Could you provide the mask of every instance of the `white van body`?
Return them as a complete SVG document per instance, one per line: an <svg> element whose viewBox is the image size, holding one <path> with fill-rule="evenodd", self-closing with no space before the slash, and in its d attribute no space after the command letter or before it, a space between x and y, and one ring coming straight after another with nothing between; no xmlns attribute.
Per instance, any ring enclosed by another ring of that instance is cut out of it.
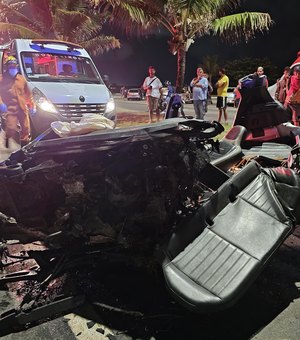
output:
<svg viewBox="0 0 300 340"><path fill-rule="evenodd" d="M34 100L38 111L30 117L33 135L36 136L49 128L52 121L78 121L85 113L94 113L103 115L111 120L116 121L114 98L103 81L99 73L87 51L79 45L67 42L52 40L46 40L15 39L8 44L0 47L0 57L3 65L4 60L7 55L14 55L18 60L20 68L20 72L26 79L33 93ZM65 68L72 69L72 75L66 75ZM3 67L1 67L0 72L2 72Z"/></svg>

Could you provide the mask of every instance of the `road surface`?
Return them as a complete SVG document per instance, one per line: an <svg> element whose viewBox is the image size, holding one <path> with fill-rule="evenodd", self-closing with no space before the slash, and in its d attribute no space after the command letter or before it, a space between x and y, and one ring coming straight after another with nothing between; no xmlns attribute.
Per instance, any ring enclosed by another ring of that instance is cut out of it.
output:
<svg viewBox="0 0 300 340"><path fill-rule="evenodd" d="M115 95L116 109L117 113L128 113L132 112L136 113L139 112L142 114L147 114L148 110L147 109L147 104L145 100L137 101L128 101L127 99L123 98L119 95ZM208 104L208 111L204 119L210 121L217 120L218 114L218 110L215 105L216 103L216 98L213 98L213 104ZM186 116L194 116L193 104L184 104L184 112ZM230 107L227 108L228 118L228 123L232 123L236 112L236 108ZM220 122L224 124L224 121Z"/></svg>

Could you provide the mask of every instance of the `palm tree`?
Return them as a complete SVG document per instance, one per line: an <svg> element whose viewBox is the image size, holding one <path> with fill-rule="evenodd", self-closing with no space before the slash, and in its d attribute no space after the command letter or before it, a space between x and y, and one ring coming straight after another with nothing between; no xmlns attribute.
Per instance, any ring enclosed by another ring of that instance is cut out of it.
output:
<svg viewBox="0 0 300 340"><path fill-rule="evenodd" d="M136 30L136 25L145 30L155 27L161 26L170 33L169 45L169 49L172 54L177 55L177 75L176 86L177 90L183 89L184 80L186 61L186 54L190 46L196 38L200 38L206 35L216 35L221 37L230 42L236 43L242 39L246 41L254 37L256 33L269 30L272 23L270 16L266 13L250 12L236 13L241 0L131 0L92 0L96 5L101 7L110 5L113 13L117 17L118 23L126 25L126 30ZM232 13L227 16L226 13Z"/></svg>
<svg viewBox="0 0 300 340"><path fill-rule="evenodd" d="M103 13L100 17L90 6L89 1L79 0L28 0L24 1L4 0L0 0L0 30L3 36L5 34L12 38L16 37L21 38L48 38L69 41L81 44L85 48L94 55L115 48L119 48L120 44L119 40L112 36L106 36L101 33L101 29L107 18L108 13Z"/></svg>

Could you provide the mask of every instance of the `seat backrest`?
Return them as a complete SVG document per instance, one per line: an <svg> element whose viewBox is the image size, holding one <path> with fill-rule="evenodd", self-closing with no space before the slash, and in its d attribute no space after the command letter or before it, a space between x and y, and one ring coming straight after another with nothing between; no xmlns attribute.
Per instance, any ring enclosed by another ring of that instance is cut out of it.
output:
<svg viewBox="0 0 300 340"><path fill-rule="evenodd" d="M239 172L235 174L229 179L210 197L209 201L199 208L196 213L191 219L182 221L183 222L172 235L167 246L166 252L171 259L175 257L199 235L207 226L212 225L214 219L225 207L236 199L237 195L255 179L260 172L260 168L259 164L255 162L251 162Z"/></svg>
<svg viewBox="0 0 300 340"><path fill-rule="evenodd" d="M261 172L259 164L255 162L251 162L245 167L237 173L235 174L219 188L205 205L206 222L211 223L217 214L225 208L225 206L234 201L239 193L251 183L257 176Z"/></svg>
<svg viewBox="0 0 300 340"><path fill-rule="evenodd" d="M261 171L261 167L260 166L257 162L253 161L246 166L241 170L233 176L229 180L231 188L230 199L231 202L235 200L236 196L237 195L245 188L259 175Z"/></svg>
<svg viewBox="0 0 300 340"><path fill-rule="evenodd" d="M221 140L221 142L223 141L229 143L233 145L238 145L240 146L244 136L246 132L246 128L245 127L240 125L236 125L231 128Z"/></svg>
<svg viewBox="0 0 300 340"><path fill-rule="evenodd" d="M275 101L271 96L266 88L267 87L256 87L252 88L243 88L240 90L241 96L241 101L237 111L235 119L233 125L241 125L245 127L249 131L253 129L261 128L265 128L278 125L282 123L287 122L291 119L291 113L289 109L283 107L280 103Z"/></svg>

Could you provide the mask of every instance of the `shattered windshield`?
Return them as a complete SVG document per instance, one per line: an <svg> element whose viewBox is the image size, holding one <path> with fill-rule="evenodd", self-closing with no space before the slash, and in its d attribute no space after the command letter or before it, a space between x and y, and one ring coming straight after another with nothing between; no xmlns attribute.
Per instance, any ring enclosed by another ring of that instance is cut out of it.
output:
<svg viewBox="0 0 300 340"><path fill-rule="evenodd" d="M102 80L95 68L90 59L83 57L73 56L60 54L23 52L21 56L22 61L26 77L30 80L41 82L67 82L84 83L103 84Z"/></svg>

